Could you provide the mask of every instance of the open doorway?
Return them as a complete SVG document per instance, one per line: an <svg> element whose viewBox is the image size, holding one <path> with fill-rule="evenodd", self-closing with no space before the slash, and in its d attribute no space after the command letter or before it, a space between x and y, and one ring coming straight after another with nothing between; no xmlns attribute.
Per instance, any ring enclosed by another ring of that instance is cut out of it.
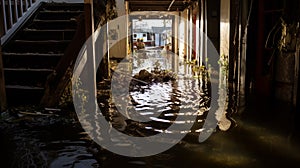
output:
<svg viewBox="0 0 300 168"><path fill-rule="evenodd" d="M133 18L131 19L132 27L132 39L133 49L141 49L138 45L140 43L144 43L144 48L141 48L144 49L151 49L155 48L160 49L166 48L164 49L170 50L172 45L172 36L173 32L172 25L173 21L171 17L152 16L150 19L148 15L140 15Z"/></svg>

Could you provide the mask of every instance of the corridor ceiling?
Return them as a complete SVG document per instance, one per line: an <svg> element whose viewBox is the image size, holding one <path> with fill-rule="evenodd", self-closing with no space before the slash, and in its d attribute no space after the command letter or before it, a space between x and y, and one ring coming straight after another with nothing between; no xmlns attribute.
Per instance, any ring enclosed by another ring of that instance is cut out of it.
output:
<svg viewBox="0 0 300 168"><path fill-rule="evenodd" d="M125 0L129 2L129 7L130 11L182 11L192 3L190 2L196 1L198 0Z"/></svg>

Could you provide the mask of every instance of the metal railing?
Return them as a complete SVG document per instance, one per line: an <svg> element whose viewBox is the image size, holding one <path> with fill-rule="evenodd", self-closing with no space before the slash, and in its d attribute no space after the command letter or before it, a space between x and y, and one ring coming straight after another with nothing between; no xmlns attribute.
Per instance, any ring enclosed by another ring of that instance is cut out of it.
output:
<svg viewBox="0 0 300 168"><path fill-rule="evenodd" d="M1 45L3 45L9 38L28 17L29 16L36 10L38 6L43 0L0 0L0 29Z"/></svg>

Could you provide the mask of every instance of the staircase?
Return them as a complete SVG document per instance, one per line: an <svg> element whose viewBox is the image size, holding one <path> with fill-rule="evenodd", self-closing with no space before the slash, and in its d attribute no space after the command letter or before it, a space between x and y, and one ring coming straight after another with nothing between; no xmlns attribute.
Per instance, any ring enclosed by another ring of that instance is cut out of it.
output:
<svg viewBox="0 0 300 168"><path fill-rule="evenodd" d="M18 31L8 43L4 45L2 51L6 92L8 105L33 104L39 104L44 94L47 80L49 75L54 73L59 63L65 55L66 51L74 39L74 36L78 27L78 23L76 19L83 13L83 4L55 3L43 3L39 8Z"/></svg>

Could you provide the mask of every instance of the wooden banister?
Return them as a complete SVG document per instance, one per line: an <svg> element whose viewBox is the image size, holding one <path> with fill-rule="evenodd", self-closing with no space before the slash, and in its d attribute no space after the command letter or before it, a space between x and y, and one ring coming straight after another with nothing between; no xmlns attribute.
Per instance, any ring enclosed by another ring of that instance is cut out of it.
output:
<svg viewBox="0 0 300 168"><path fill-rule="evenodd" d="M47 0L0 0L0 7L1 11L0 18L0 31L1 45L2 45L7 42L7 41L13 34L26 20L32 13L36 11L39 6L41 2L45 1Z"/></svg>

